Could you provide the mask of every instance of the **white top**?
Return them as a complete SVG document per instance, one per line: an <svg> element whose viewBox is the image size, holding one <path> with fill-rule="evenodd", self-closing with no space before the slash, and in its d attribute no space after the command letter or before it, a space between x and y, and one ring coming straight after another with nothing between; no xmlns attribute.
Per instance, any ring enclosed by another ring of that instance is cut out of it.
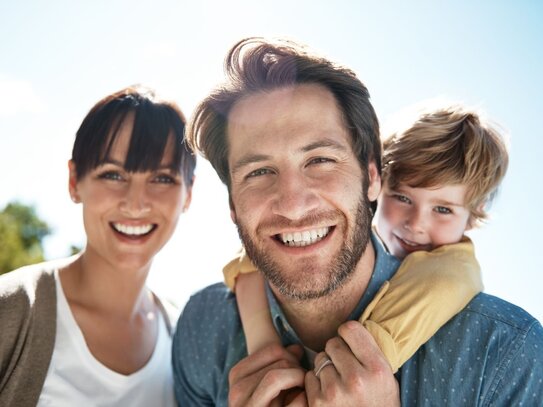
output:
<svg viewBox="0 0 543 407"><path fill-rule="evenodd" d="M146 365L138 371L129 375L120 374L110 369L94 358L87 346L83 335L74 318L65 296L56 269L55 274L57 298L57 326L54 350L43 388L38 403L38 407L51 406L59 407L116 406L175 406L171 361L171 338L167 330L164 318L160 313L158 337L154 352Z"/></svg>

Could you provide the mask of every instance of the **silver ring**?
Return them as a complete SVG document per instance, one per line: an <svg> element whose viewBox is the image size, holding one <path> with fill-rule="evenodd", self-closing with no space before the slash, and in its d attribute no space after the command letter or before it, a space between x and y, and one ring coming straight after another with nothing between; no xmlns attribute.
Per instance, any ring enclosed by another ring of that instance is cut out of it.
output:
<svg viewBox="0 0 543 407"><path fill-rule="evenodd" d="M334 365L331 359L327 357L326 358L321 364L315 371L315 375L318 379L321 372L326 366L330 365L334 366Z"/></svg>

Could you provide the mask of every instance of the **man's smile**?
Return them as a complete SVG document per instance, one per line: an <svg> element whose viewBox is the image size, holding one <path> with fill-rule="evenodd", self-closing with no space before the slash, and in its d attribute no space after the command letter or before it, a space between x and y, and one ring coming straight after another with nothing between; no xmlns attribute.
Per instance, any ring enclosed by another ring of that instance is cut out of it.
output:
<svg viewBox="0 0 543 407"><path fill-rule="evenodd" d="M281 241L286 245L292 247L298 247L307 246L315 243L320 241L327 236L331 228L329 227L324 227L320 228L306 230L289 233L283 233L276 235L276 238Z"/></svg>

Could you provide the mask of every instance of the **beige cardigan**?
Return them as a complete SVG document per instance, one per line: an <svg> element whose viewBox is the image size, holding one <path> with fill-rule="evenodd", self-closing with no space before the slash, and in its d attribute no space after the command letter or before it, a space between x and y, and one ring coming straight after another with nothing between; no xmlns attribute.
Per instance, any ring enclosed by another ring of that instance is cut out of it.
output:
<svg viewBox="0 0 543 407"><path fill-rule="evenodd" d="M0 406L36 406L45 380L54 347L56 331L56 293L54 269L74 259L65 259L61 261L42 263L25 267L0 276ZM155 297L164 317L170 336L172 332L171 317L176 315L176 310L164 307L163 303Z"/></svg>

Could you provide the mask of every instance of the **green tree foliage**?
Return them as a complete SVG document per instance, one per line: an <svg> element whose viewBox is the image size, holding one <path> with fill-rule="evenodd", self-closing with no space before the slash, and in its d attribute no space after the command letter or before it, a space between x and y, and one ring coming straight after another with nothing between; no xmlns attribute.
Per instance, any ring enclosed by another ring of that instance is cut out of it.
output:
<svg viewBox="0 0 543 407"><path fill-rule="evenodd" d="M44 237L51 233L49 226L37 216L34 207L25 205L17 202L12 202L7 205L0 214L0 274L7 272L22 266L38 262L43 261L43 250L42 241Z"/></svg>

